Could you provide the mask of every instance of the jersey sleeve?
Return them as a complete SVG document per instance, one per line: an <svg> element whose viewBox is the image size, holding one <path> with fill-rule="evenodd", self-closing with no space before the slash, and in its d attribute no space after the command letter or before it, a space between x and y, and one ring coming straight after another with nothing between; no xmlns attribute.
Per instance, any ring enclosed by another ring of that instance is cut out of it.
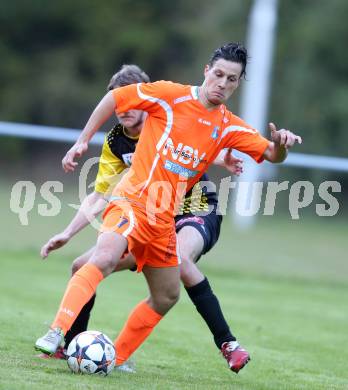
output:
<svg viewBox="0 0 348 390"><path fill-rule="evenodd" d="M152 83L145 83L133 84L118 88L113 90L113 94L116 107L116 114L118 114L134 109L145 111L150 114L154 114L157 112L161 112L166 111L169 107L168 101L171 101L172 97L176 95L178 88L180 91L180 86L181 85L166 81L160 81Z"/></svg>
<svg viewBox="0 0 348 390"><path fill-rule="evenodd" d="M107 139L105 138L99 162L98 171L97 176L95 182L95 191L102 194L106 196L110 195L113 189L121 178L121 173L128 167L116 156L112 153L107 142Z"/></svg>
<svg viewBox="0 0 348 390"><path fill-rule="evenodd" d="M264 137L259 133L259 132L243 121L243 120L236 116L231 114L231 118L230 122L227 126L222 133L222 140L224 147L232 148L247 154L254 159L257 163L261 163L264 159L263 154L271 142Z"/></svg>

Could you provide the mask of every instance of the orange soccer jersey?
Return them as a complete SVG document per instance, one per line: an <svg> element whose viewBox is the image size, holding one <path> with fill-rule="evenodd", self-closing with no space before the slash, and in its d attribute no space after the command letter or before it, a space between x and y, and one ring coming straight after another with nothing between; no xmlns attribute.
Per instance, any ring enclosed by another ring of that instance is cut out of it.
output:
<svg viewBox="0 0 348 390"><path fill-rule="evenodd" d="M131 85L113 91L117 113L121 113L133 109L145 110L149 114L144 125L132 162L130 171L116 188L114 195L126 197L142 204L146 207L148 213L153 211L162 218L171 219L175 213L175 207L186 191L193 186L208 167L217 156L221 149L229 147L248 154L258 162L262 161L262 156L269 143L267 139L263 138L258 132L228 110L223 104L213 110L209 111L198 101L198 87L186 86L164 81L154 83Z"/></svg>
<svg viewBox="0 0 348 390"><path fill-rule="evenodd" d="M258 162L262 161L264 152L270 142L222 105L209 112L198 100L198 87L186 86L164 81L154 83L131 85L113 90L117 114L133 109L146 111L148 115L141 133L129 172L124 176L113 192L112 202L105 211L103 229L112 230L127 237L129 248L136 255L139 271L145 263L154 266L172 266L178 263L172 237L175 232L173 220L176 210L185 194L200 178L221 150L229 147L247 153ZM129 212L127 201L132 211L133 217ZM166 262L163 260L170 255Z"/></svg>

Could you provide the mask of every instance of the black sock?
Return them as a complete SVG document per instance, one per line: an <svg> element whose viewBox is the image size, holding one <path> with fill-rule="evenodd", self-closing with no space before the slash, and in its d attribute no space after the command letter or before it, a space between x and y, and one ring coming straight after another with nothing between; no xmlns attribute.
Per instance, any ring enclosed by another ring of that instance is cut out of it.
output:
<svg viewBox="0 0 348 390"><path fill-rule="evenodd" d="M90 313L94 305L96 295L93 295L89 301L85 304L69 331L66 333L65 338L65 343L64 348L66 349L70 343L73 338L78 334L86 330L87 330L89 320L90 316Z"/></svg>
<svg viewBox="0 0 348 390"><path fill-rule="evenodd" d="M224 342L234 341L237 339L232 334L221 310L219 302L214 294L206 277L203 281L194 286L186 288L187 293L194 304L197 310L205 321L214 337L215 344L220 349Z"/></svg>

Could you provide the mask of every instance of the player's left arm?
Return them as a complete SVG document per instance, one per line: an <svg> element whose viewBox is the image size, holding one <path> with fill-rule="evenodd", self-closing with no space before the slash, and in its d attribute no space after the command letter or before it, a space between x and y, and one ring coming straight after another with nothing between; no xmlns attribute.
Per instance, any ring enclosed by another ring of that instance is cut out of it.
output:
<svg viewBox="0 0 348 390"><path fill-rule="evenodd" d="M263 158L273 163L279 163L283 162L286 158L288 153L288 149L290 149L296 142L300 144L302 143L302 138L299 136L288 130L284 129L277 130L276 126L270 122L269 127L271 131L271 141L263 154Z"/></svg>
<svg viewBox="0 0 348 390"><path fill-rule="evenodd" d="M243 171L243 159L234 156L232 152L232 148L228 148L220 151L220 152L216 158L213 162L213 164L219 166L223 167L228 170L228 171L234 175L239 176Z"/></svg>

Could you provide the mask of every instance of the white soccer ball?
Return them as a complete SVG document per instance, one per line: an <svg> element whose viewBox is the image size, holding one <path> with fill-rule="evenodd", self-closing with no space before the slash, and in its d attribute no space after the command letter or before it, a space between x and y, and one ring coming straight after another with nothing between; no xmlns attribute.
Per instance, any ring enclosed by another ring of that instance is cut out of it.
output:
<svg viewBox="0 0 348 390"><path fill-rule="evenodd" d="M115 363L116 354L114 346L111 340L104 334L98 331L86 331L77 335L70 343L66 352L68 365L72 372L84 374L93 374L108 375L114 367Z"/></svg>

